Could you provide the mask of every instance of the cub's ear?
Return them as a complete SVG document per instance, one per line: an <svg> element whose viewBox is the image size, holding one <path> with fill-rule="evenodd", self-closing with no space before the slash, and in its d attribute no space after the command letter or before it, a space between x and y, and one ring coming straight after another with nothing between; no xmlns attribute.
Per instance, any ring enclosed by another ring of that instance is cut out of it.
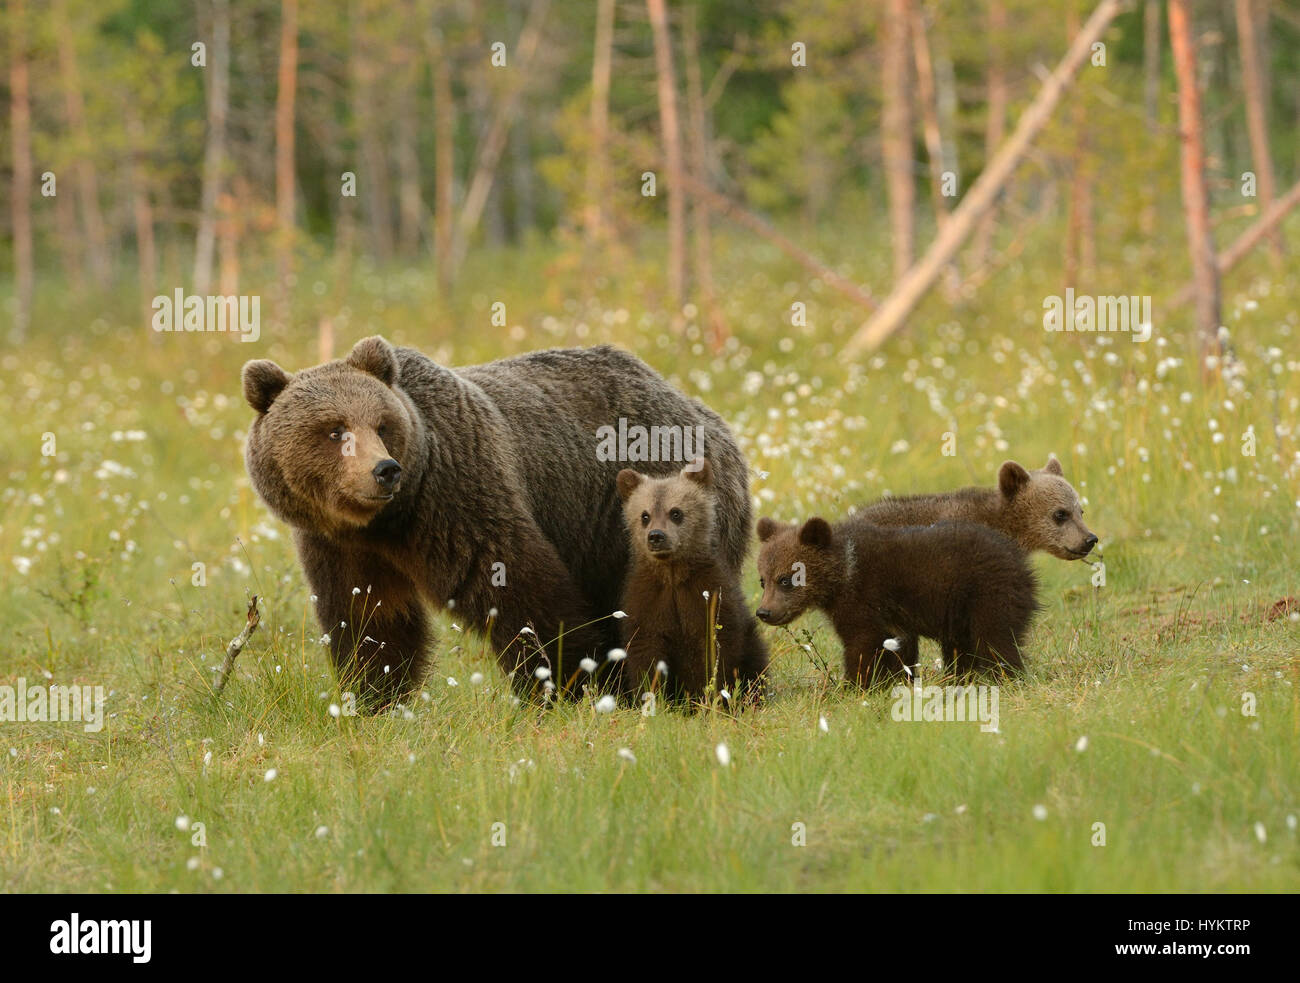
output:
<svg viewBox="0 0 1300 983"><path fill-rule="evenodd" d="M346 360L346 364L373 375L386 385L392 386L396 380L398 368L395 353L391 345L381 336L376 335L363 339L356 344Z"/></svg>
<svg viewBox="0 0 1300 983"><path fill-rule="evenodd" d="M998 478L999 488L1003 497L1009 500L1013 498L1024 485L1028 483L1030 477L1025 468L1013 461L1005 461L1000 469Z"/></svg>
<svg viewBox="0 0 1300 983"><path fill-rule="evenodd" d="M277 364L271 360L259 359L246 362L242 370L242 383L245 399L252 408L260 414L266 413L274 401L290 380L290 376Z"/></svg>
<svg viewBox="0 0 1300 983"><path fill-rule="evenodd" d="M782 529L782 524L769 517L763 517L758 520L756 529L758 538L760 542L765 542Z"/></svg>
<svg viewBox="0 0 1300 983"><path fill-rule="evenodd" d="M1042 469L1044 473L1052 474L1058 476L1063 476L1063 469L1058 459L1053 455L1049 455L1049 459Z"/></svg>
<svg viewBox="0 0 1300 983"><path fill-rule="evenodd" d="M702 457L697 457L683 468L682 475L689 479L698 483L707 488L712 487L713 481L711 468L707 460Z"/></svg>
<svg viewBox="0 0 1300 983"><path fill-rule="evenodd" d="M621 500L626 501L643 480L644 476L632 469L623 469L617 474L616 479L617 490Z"/></svg>
<svg viewBox="0 0 1300 983"><path fill-rule="evenodd" d="M819 517L813 517L806 521L799 531L799 540L801 544L819 548L826 548L831 545L832 535L831 527L827 521Z"/></svg>

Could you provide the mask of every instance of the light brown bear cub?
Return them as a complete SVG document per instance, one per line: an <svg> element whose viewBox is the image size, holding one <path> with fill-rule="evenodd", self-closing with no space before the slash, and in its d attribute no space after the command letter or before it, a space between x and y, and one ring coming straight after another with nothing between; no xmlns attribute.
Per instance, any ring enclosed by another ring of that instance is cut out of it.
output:
<svg viewBox="0 0 1300 983"><path fill-rule="evenodd" d="M1036 580L1025 553L1004 536L984 526L966 522L943 522L924 527L882 528L855 516L833 525L816 516L797 527L762 518L757 525L761 547L758 564L764 594L756 616L769 625L786 625L811 607L826 611L843 644L846 679L865 686L902 676L903 664L883 641L900 635L931 637L940 643L946 668L958 677L982 671L1011 672L1023 668L1020 648L1038 606Z"/></svg>
<svg viewBox="0 0 1300 983"><path fill-rule="evenodd" d="M740 687L755 697L769 657L735 575L724 561L718 534L712 469L706 460L699 457L674 477L654 479L627 468L617 474L617 487L630 537L631 561L621 606L627 658L623 669L625 689L636 695L656 683L667 698L697 700L704 696L711 676L717 688L735 695Z"/></svg>
<svg viewBox="0 0 1300 983"><path fill-rule="evenodd" d="M1051 455L1043 468L1031 471L1013 461L1005 461L999 470L997 488L969 487L950 492L887 498L858 511L857 515L877 525L893 527L927 525L945 520L970 521L998 530L1027 552L1044 551L1064 560L1081 559L1088 555L1099 540L1083 521L1079 495L1065 478L1059 460ZM914 666L918 659L918 643L916 637L900 635L898 657L904 665Z"/></svg>
<svg viewBox="0 0 1300 983"><path fill-rule="evenodd" d="M1006 461L999 470L997 488L969 487L950 492L887 498L857 511L857 515L877 525L891 527L924 525L947 520L970 521L993 528L1014 541L1026 552L1042 550L1064 560L1080 559L1088 555L1098 542L1098 537L1083 523L1079 494L1064 478L1060 462L1052 455L1042 469L1029 471L1014 461Z"/></svg>

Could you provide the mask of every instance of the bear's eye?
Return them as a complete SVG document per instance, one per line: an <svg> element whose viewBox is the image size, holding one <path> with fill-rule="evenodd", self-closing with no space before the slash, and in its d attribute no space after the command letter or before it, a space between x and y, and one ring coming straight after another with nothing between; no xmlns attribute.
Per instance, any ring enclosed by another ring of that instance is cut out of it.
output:
<svg viewBox="0 0 1300 983"><path fill-rule="evenodd" d="M681 523L683 519L683 512L679 509L675 508L669 511L669 518L675 523Z"/></svg>
<svg viewBox="0 0 1300 983"><path fill-rule="evenodd" d="M342 439L343 431L343 427L335 427L330 432L329 436L332 441L338 441Z"/></svg>
<svg viewBox="0 0 1300 983"><path fill-rule="evenodd" d="M761 589L765 589L765 579L760 577L760 587Z"/></svg>
<svg viewBox="0 0 1300 983"><path fill-rule="evenodd" d="M650 520L650 516L648 512L643 512L641 516L641 521L643 526L649 525Z"/></svg>
<svg viewBox="0 0 1300 983"><path fill-rule="evenodd" d="M792 579L788 576L782 576L778 578L778 584L784 589L789 589L792 585Z"/></svg>
<svg viewBox="0 0 1300 983"><path fill-rule="evenodd" d="M1069 517L1069 513L1064 509L1058 509L1053 514L1053 518L1056 523L1061 524L1065 522Z"/></svg>
<svg viewBox="0 0 1300 983"><path fill-rule="evenodd" d="M376 431L377 435L382 439L384 439L387 433L387 427L381 424Z"/></svg>

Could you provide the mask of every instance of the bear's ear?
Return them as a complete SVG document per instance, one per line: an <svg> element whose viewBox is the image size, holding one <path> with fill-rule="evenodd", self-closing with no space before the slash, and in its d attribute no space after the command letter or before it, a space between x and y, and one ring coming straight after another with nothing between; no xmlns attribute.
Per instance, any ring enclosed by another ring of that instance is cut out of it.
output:
<svg viewBox="0 0 1300 983"><path fill-rule="evenodd" d="M774 535L782 528L781 524L769 517L761 517L758 521L756 529L758 538L760 542L765 542Z"/></svg>
<svg viewBox="0 0 1300 983"><path fill-rule="evenodd" d="M346 360L347 364L376 377L386 385L392 386L397 378L397 363L395 353L391 345L381 336L376 335L363 339L356 344Z"/></svg>
<svg viewBox="0 0 1300 983"><path fill-rule="evenodd" d="M643 475L631 469L623 469L617 474L616 481L617 489L621 500L626 501L643 480Z"/></svg>
<svg viewBox="0 0 1300 983"><path fill-rule="evenodd" d="M1030 479L1028 472L1020 465L1013 461L1005 461L1000 469L998 478L1001 494L1008 500L1013 499L1020 490Z"/></svg>
<svg viewBox="0 0 1300 983"><path fill-rule="evenodd" d="M1058 459L1053 455L1049 455L1049 459L1042 469L1043 473L1052 474L1058 476L1063 476L1063 469Z"/></svg>
<svg viewBox="0 0 1300 983"><path fill-rule="evenodd" d="M242 383L245 399L252 408L260 414L266 413L274 401L290 380L290 376L275 362L263 359L247 361L242 370Z"/></svg>
<svg viewBox="0 0 1300 983"><path fill-rule="evenodd" d="M688 479L696 482L707 488L711 488L713 484L711 468L707 460L702 457L697 457L683 468L682 475Z"/></svg>
<svg viewBox="0 0 1300 983"><path fill-rule="evenodd" d="M799 540L801 544L819 548L826 548L831 545L832 535L831 527L827 521L819 517L813 517L806 521L799 531Z"/></svg>

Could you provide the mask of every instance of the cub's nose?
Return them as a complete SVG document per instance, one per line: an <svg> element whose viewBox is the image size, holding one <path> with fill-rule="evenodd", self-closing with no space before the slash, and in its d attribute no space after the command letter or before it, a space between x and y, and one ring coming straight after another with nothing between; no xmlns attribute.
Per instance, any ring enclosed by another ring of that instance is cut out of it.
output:
<svg viewBox="0 0 1300 983"><path fill-rule="evenodd" d="M1085 551L1089 551L1096 546L1099 540L1095 534L1090 534L1085 541Z"/></svg>
<svg viewBox="0 0 1300 983"><path fill-rule="evenodd" d="M647 542L650 547L656 549L661 548L667 544L667 536L664 531L656 529L650 531L647 535Z"/></svg>
<svg viewBox="0 0 1300 983"><path fill-rule="evenodd" d="M756 612L757 618L766 623L767 623L772 616L771 612L765 608L758 608Z"/></svg>
<svg viewBox="0 0 1300 983"><path fill-rule="evenodd" d="M384 489L391 489L395 487L400 479L402 470L397 461L390 458L380 461L374 468L372 473L377 483Z"/></svg>

